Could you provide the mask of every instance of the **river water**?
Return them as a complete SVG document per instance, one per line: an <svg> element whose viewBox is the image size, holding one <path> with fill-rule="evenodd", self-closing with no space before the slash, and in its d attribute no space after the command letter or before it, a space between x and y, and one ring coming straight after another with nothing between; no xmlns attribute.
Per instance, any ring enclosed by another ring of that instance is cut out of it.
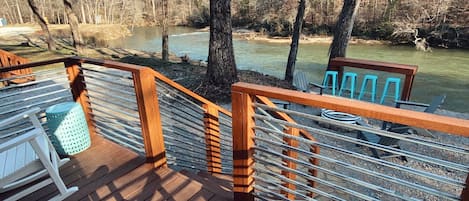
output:
<svg viewBox="0 0 469 201"><path fill-rule="evenodd" d="M411 100L421 102L430 102L432 97L437 95L446 94L447 98L442 108L459 112L469 112L469 51L461 50L433 49L433 52L419 52L412 47L380 45L350 45L347 51L347 57L417 65L419 66L412 91ZM237 68L245 70L251 70L274 76L283 79L287 59L289 51L289 44L263 42L259 41L234 39L234 45ZM208 52L209 33L186 27L171 27L170 32L169 45L171 53L181 56L186 54L192 59L206 61ZM296 70L305 72L312 82L321 83L328 58L328 44L300 44L297 60ZM135 28L132 36L112 42L108 45L112 47L118 47L157 52L161 51L161 29L152 27ZM361 77L366 73L378 74L375 72L368 72L361 70L357 85L361 84ZM389 74L379 74L379 79L384 81L387 76L400 76ZM377 91L380 96L382 81L381 81Z"/></svg>

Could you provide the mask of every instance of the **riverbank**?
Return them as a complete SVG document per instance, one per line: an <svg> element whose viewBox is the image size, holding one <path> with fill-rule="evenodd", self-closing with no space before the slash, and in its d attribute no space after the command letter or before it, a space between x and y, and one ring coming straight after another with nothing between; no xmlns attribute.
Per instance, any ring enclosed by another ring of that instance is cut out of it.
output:
<svg viewBox="0 0 469 201"><path fill-rule="evenodd" d="M291 44L291 37L272 37L268 35L253 31L254 30L240 29L235 29L233 32L233 37L244 40L253 41L259 41L273 43L284 43ZM302 34L298 43L303 44L331 44L334 37L325 35L306 35ZM390 45L391 43L390 41L376 40L367 40L355 37L352 37L349 42L349 44L355 44L378 45Z"/></svg>

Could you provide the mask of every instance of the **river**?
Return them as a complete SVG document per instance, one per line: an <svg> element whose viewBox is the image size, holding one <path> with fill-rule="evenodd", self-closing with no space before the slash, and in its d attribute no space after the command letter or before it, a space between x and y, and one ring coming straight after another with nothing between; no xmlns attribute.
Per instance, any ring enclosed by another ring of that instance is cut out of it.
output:
<svg viewBox="0 0 469 201"><path fill-rule="evenodd" d="M421 102L430 102L432 96L446 94L447 98L442 108L459 112L469 112L469 51L463 50L433 49L433 52L417 52L414 47L379 45L350 45L347 51L347 57L417 65L419 66L412 91L411 100ZM251 70L274 76L283 79L287 59L289 51L289 44L273 43L249 40L234 39L235 56L238 69ZM186 27L171 27L169 41L170 52L180 56L186 54L192 59L207 60L209 33ZM297 60L296 70L305 72L312 82L320 83L322 79L328 58L328 44L300 44ZM157 52L161 51L161 29L152 27L134 28L132 36L112 42L108 45L112 47L118 47ZM380 79L390 75L379 74ZM360 78L357 83L361 84ZM367 72L361 71L362 74Z"/></svg>

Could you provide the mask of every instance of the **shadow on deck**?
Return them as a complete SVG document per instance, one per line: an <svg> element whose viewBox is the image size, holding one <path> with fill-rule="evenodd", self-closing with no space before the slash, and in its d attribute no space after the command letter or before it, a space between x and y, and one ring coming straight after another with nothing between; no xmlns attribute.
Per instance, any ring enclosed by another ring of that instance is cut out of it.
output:
<svg viewBox="0 0 469 201"><path fill-rule="evenodd" d="M215 177L205 173L201 173L197 174L186 171L177 172L169 168L160 168L156 169L150 164L145 163L145 158L123 147L96 135L93 141L92 147L81 153L70 157L72 160L60 168L60 173L65 183L68 187L73 186L78 186L80 190L66 199L69 200L233 200L232 195L232 182L230 177L225 176ZM21 200L48 200L56 194L56 188L50 185L25 197ZM12 191L0 195L0 200L2 200L16 191Z"/></svg>

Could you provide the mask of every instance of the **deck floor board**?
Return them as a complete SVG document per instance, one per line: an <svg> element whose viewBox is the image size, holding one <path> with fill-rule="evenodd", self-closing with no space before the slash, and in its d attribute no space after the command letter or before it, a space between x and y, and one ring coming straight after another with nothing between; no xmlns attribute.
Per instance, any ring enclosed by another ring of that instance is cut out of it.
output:
<svg viewBox="0 0 469 201"><path fill-rule="evenodd" d="M163 168L155 169L151 164L145 163L145 158L132 151L98 136L93 138L92 146L85 151L76 155L70 157L71 161L60 168L60 173L65 183L68 187L75 186L79 186L79 191L70 196L65 200L81 200L85 201L92 200L229 200L230 196L223 195L219 195L209 188L217 184L218 181L214 180L214 184L207 185L198 178L193 178L189 175L185 175L169 168ZM57 189L51 184L23 198L22 200L48 200L57 194ZM12 190L13 191L0 194L0 201L16 192Z"/></svg>

